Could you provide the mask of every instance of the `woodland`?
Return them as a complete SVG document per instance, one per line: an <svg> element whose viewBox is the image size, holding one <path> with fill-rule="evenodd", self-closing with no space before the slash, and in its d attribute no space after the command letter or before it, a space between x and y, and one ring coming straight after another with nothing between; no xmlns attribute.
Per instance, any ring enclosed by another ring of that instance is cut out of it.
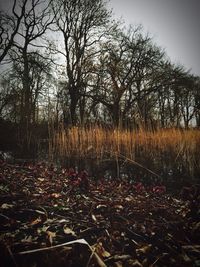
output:
<svg viewBox="0 0 200 267"><path fill-rule="evenodd" d="M100 266L131 267L200 266L200 152L200 77L193 74L183 66L173 63L167 55L164 49L156 44L150 34L146 33L142 25L126 25L120 20L115 20L106 0L11 0L7 8L0 9L0 267L80 266L85 267Z"/></svg>

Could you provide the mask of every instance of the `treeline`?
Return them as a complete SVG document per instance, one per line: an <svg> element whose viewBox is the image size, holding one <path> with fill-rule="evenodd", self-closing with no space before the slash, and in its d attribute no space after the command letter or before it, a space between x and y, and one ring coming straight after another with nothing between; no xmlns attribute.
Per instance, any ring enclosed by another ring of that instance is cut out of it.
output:
<svg viewBox="0 0 200 267"><path fill-rule="evenodd" d="M127 28L118 21L113 20L112 13L107 7L107 3L103 0L18 0L13 0L12 10L8 12L0 11L0 62L1 66L0 95L0 118L15 123L18 128L19 140L23 140L26 146L32 138L37 125L50 122L58 126L62 121L66 125L86 125L95 123L117 127L128 127L132 129L141 127L151 129L162 127L200 127L200 78L193 75L183 67L172 63L162 49L156 45L150 36L144 33L142 26L131 26Z"/></svg>

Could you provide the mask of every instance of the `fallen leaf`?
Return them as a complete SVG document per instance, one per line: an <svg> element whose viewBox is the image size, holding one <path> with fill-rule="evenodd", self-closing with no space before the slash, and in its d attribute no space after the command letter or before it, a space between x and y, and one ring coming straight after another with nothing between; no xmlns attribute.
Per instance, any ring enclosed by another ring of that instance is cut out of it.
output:
<svg viewBox="0 0 200 267"><path fill-rule="evenodd" d="M53 238L56 237L56 233L55 232L47 231L46 234L47 235L46 238L46 242L47 246L52 246L53 242Z"/></svg>
<svg viewBox="0 0 200 267"><path fill-rule="evenodd" d="M38 228L37 231L38 235L39 234L43 232L47 232L47 231L49 227L50 226L43 226L42 228Z"/></svg>
<svg viewBox="0 0 200 267"><path fill-rule="evenodd" d="M136 259L132 260L131 258L128 262L128 266L133 267L143 267L143 265Z"/></svg>
<svg viewBox="0 0 200 267"><path fill-rule="evenodd" d="M148 253L151 249L152 245L150 244L148 245L146 245L140 248L136 249L136 253L140 254L144 254Z"/></svg>
<svg viewBox="0 0 200 267"><path fill-rule="evenodd" d="M116 267L123 267L123 265L121 261L117 261L119 262L115 262L114 265Z"/></svg>
<svg viewBox="0 0 200 267"><path fill-rule="evenodd" d="M59 193L53 193L50 195L54 198L58 198L62 195Z"/></svg>
<svg viewBox="0 0 200 267"><path fill-rule="evenodd" d="M25 238L21 240L21 242L30 243L32 242L32 236L26 236Z"/></svg>
<svg viewBox="0 0 200 267"><path fill-rule="evenodd" d="M128 196L124 199L127 201L128 201L128 202L133 200L134 199L130 196Z"/></svg>
<svg viewBox="0 0 200 267"><path fill-rule="evenodd" d="M65 225L64 224L63 229L64 233L68 235L71 235L76 236L75 232L71 229Z"/></svg>
<svg viewBox="0 0 200 267"><path fill-rule="evenodd" d="M13 207L15 205L5 203L1 205L1 208L4 209L8 209Z"/></svg>
<svg viewBox="0 0 200 267"><path fill-rule="evenodd" d="M42 219L41 221L41 217L36 218L38 219L33 220L30 224L32 226L36 225L40 223L41 223Z"/></svg>
<svg viewBox="0 0 200 267"><path fill-rule="evenodd" d="M97 220L94 214L91 215L94 222L97 222Z"/></svg>
<svg viewBox="0 0 200 267"><path fill-rule="evenodd" d="M94 248L96 253L102 258L106 258L111 256L111 254L107 251L105 250L101 242L98 243L94 245L93 244L93 248Z"/></svg>
<svg viewBox="0 0 200 267"><path fill-rule="evenodd" d="M121 205L115 205L114 208L120 210L124 209L123 208L123 206Z"/></svg>

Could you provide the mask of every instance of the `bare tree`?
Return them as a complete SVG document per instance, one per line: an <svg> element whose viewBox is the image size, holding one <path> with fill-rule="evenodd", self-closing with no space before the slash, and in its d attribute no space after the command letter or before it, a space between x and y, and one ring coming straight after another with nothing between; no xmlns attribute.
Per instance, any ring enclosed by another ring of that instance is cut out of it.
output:
<svg viewBox="0 0 200 267"><path fill-rule="evenodd" d="M22 19L24 16L27 3L28 0L25 0L21 1L21 5L17 5L17 0L14 0L14 1L12 9L12 15L7 14L1 10L0 11L0 63L5 58L8 52L13 45L14 43L14 39L18 32ZM16 10L20 9L19 10L19 11Z"/></svg>
<svg viewBox="0 0 200 267"><path fill-rule="evenodd" d="M9 120L15 123L19 122L19 111L20 87L16 75L12 72L5 75L1 78L0 85L0 93L1 91L0 98L0 118L7 120Z"/></svg>
<svg viewBox="0 0 200 267"><path fill-rule="evenodd" d="M24 140L24 144L23 146L26 150L30 143L32 133L31 132L31 124L33 121L34 116L33 101L33 75L38 74L38 81L42 78L39 76L43 73L41 71L44 66L49 64L44 52L43 53L39 52L39 49L44 51L44 47L39 42L49 28L52 23L53 18L50 12L48 2L44 4L44 1L40 0L31 0L33 1L28 1L21 22L12 51L11 51L10 55L19 74L21 80L22 88L21 94L20 115L20 132L21 140ZM33 68L36 71L36 67L37 65L37 72L34 73L33 72ZM46 60L46 63L43 61ZM41 66L42 60L43 62ZM40 69L39 73L38 69Z"/></svg>
<svg viewBox="0 0 200 267"><path fill-rule="evenodd" d="M157 85L152 81L158 80L158 74L156 77L156 71L160 62L163 57L163 53L160 49L153 45L151 39L147 36L143 36L141 27L132 28L131 26L127 33L125 33L119 30L113 32L113 37L107 42L103 44L101 56L99 60L99 64L97 67L96 86L89 94L92 99L103 104L107 109L115 126L119 126L129 115L134 105L140 106L140 110L144 101L150 93L157 90Z"/></svg>
<svg viewBox="0 0 200 267"><path fill-rule="evenodd" d="M185 70L183 66L173 64L168 61L163 65L161 73L162 79L160 88L157 93L156 101L155 106L157 110L157 118L160 122L158 124L162 127L181 127L185 121L185 127L189 122L193 118L195 109L194 106L194 90L193 88L194 84L188 71Z"/></svg>
<svg viewBox="0 0 200 267"><path fill-rule="evenodd" d="M198 106L199 96L199 91L198 78L189 74L187 75L186 75L183 83L181 87L180 88L180 92L179 96L180 100L180 107L181 113L185 128L188 128L190 123L193 127L195 124L195 116L196 118L196 126L198 126L198 115L200 111L200 107Z"/></svg>
<svg viewBox="0 0 200 267"><path fill-rule="evenodd" d="M195 103L194 108L195 112L194 114L196 122L196 126L199 127L200 127L200 77L198 76L193 76L193 87L194 101Z"/></svg>
<svg viewBox="0 0 200 267"><path fill-rule="evenodd" d="M86 80L84 79L85 67L89 58L94 56L91 48L97 44L103 35L105 31L104 27L108 21L110 14L107 10L103 0L64 0L56 1L52 0L52 9L56 19L56 23L59 31L61 31L64 39L65 51L63 54L66 60L66 73L67 81L65 90L70 99L70 119L72 124L76 124L77 121L76 110L81 97L81 93L86 89ZM84 99L80 100L84 102Z"/></svg>

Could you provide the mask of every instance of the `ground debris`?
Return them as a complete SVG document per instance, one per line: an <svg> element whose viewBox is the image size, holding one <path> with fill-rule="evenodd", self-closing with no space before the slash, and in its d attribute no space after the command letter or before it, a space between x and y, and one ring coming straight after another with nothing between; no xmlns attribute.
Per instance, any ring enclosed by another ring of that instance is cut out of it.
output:
<svg viewBox="0 0 200 267"><path fill-rule="evenodd" d="M182 199L178 197L173 197L166 193L166 189L158 190L158 186L147 191L141 184L133 185L127 181L111 180L104 179L97 181L89 176L85 171L79 172L72 169L57 168L44 163L16 165L11 165L0 161L0 266L12 266L25 267L34 266L38 267L43 266L49 267L54 266L83 266L87 267L98 266L153 266L199 266L200 252L199 200L195 199Z"/></svg>

